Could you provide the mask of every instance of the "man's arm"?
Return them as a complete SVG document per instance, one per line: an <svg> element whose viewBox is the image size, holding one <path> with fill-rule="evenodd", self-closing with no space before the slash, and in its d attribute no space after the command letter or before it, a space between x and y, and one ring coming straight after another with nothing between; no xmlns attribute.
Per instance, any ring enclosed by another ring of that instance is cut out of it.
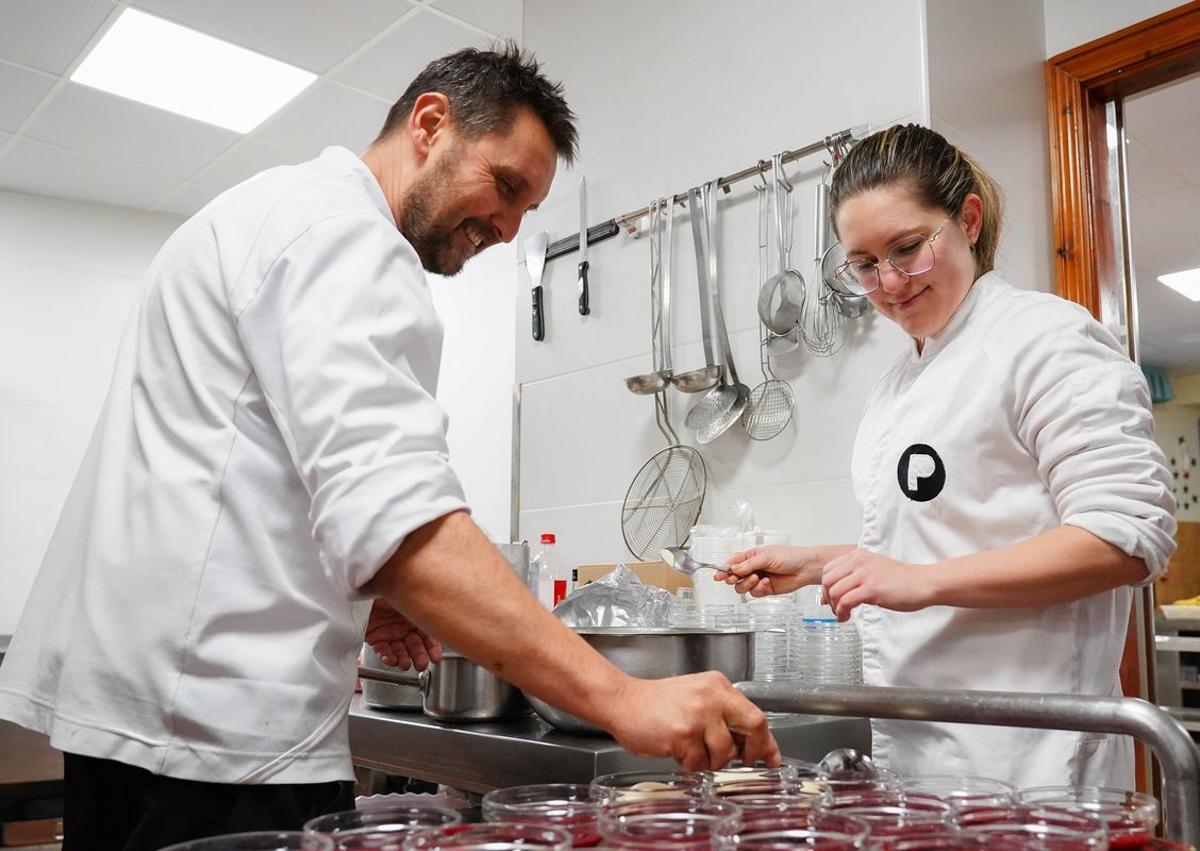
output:
<svg viewBox="0 0 1200 851"><path fill-rule="evenodd" d="M776 764L780 756L762 713L718 674L706 673L652 682L625 675L539 604L500 554L465 512L453 512L412 532L364 590L383 597L425 631L519 687L610 732L632 753L650 756L672 756L688 769L717 767L737 757L751 762L762 759Z"/></svg>

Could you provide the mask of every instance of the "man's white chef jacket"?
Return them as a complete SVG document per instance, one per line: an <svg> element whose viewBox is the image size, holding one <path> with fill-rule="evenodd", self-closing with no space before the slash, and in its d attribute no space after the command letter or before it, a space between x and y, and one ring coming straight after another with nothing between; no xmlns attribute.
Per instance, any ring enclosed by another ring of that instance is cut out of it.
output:
<svg viewBox="0 0 1200 851"><path fill-rule="evenodd" d="M147 272L147 286L122 340L107 399L0 673L0 716L50 735L53 746L72 753L117 760L171 776L205 781L297 783L352 779L346 717L369 605L358 591L413 529L466 505L460 484L448 465L445 415L434 399L443 332L417 254L399 232L378 183L360 159L343 148L329 148L316 161L269 170L221 195L171 235Z"/></svg>
<svg viewBox="0 0 1200 851"><path fill-rule="evenodd" d="M1153 439L1153 422L1145 380L1114 337L1079 306L1051 295L1014 289L993 272L979 278L942 333L927 339L919 355L912 346L874 387L857 437L852 468L855 489L864 520L859 546L908 563L925 564L1011 544L1064 524L1080 527L1146 561L1149 583L1162 573L1174 548L1175 504L1163 454ZM968 609L939 606L908 614L865 605L856 611L864 646L864 678L867 684L921 688L1008 690L1109 696L1121 694L1118 672L1133 592L1126 587L1073 602L1040 608ZM1026 785L1081 783L1132 787L1132 750L1127 739L1095 734L882 720L873 724L874 755L884 764L905 774L984 775Z"/></svg>

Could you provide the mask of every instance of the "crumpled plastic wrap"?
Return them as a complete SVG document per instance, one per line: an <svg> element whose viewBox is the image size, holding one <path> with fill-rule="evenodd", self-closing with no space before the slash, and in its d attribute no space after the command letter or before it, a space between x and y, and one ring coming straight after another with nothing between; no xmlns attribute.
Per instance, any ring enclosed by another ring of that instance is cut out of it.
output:
<svg viewBox="0 0 1200 851"><path fill-rule="evenodd" d="M574 591L554 609L554 614L567 625L573 627L616 627L665 628L670 626L670 611L673 597L665 589L644 585L635 573L622 564L609 574Z"/></svg>

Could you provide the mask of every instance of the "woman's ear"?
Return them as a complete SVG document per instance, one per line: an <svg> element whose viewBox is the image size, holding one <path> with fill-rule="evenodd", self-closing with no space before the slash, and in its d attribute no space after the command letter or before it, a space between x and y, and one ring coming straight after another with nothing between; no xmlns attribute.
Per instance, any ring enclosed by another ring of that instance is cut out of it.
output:
<svg viewBox="0 0 1200 851"><path fill-rule="evenodd" d="M970 192L964 200L960 213L963 226L970 243L973 247L979 237L983 221L983 203L979 195Z"/></svg>

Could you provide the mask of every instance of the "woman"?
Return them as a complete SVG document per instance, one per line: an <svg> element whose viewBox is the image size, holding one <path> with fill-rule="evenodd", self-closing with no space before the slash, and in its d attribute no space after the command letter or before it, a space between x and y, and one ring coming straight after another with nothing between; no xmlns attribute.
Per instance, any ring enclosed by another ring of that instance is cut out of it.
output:
<svg viewBox="0 0 1200 851"><path fill-rule="evenodd" d="M912 344L872 390L855 442L851 473L863 520L858 546L764 547L735 555L720 578L758 597L820 582L839 620L854 614L863 637L865 681L870 685L1120 695L1118 672L1134 586L1150 583L1162 573L1174 547L1175 507L1163 455L1154 441L1147 385L1116 339L1082 308L1055 296L1014 288L993 271L1002 204L995 184L972 160L931 129L910 125L883 130L854 147L833 176L830 211L848 258L838 277L912 337ZM873 723L875 759L901 773L975 774L999 777L1020 785L1080 783L1133 787L1132 748L1128 738L1067 732L879 720Z"/></svg>

